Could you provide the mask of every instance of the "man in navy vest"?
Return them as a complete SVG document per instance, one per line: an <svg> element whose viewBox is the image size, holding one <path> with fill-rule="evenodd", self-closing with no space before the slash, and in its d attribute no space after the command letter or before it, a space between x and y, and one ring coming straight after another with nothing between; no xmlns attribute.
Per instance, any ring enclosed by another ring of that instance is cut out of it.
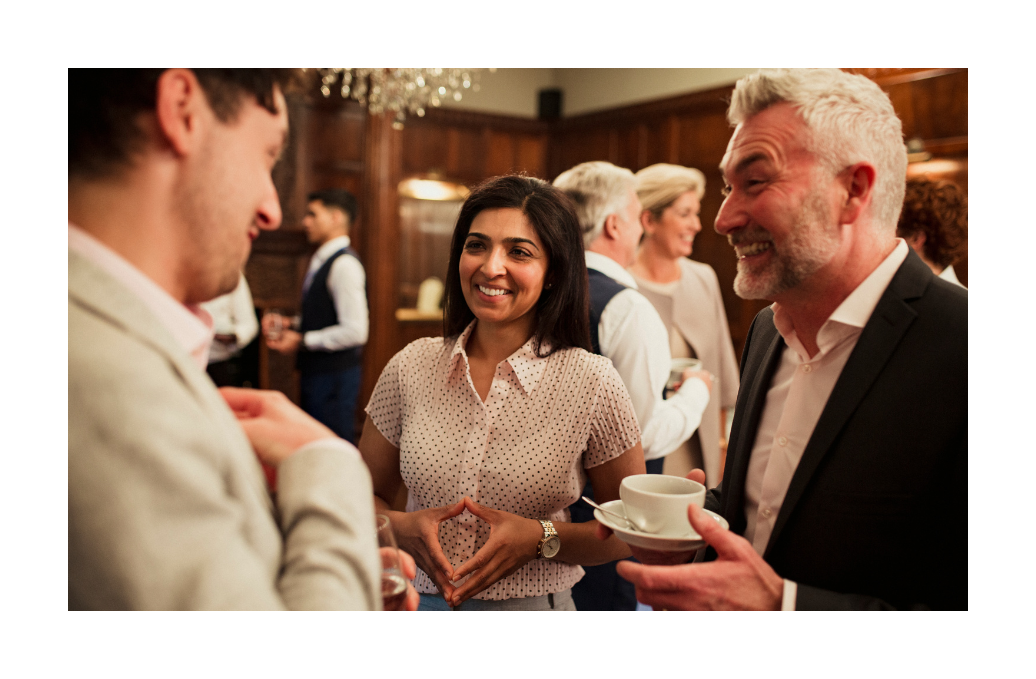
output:
<svg viewBox="0 0 1036 679"><path fill-rule="evenodd" d="M631 397L642 432L642 441L648 472L661 474L664 456L672 452L695 432L709 399L711 379L707 372L686 370L682 382L674 396L663 401L663 392L670 373L671 358L668 331L653 305L637 291L637 283L625 269L633 263L642 232L640 218L641 206L635 190L635 177L630 170L601 161L583 163L561 174L553 183L573 200L583 233L590 288L590 326L593 351L611 359ZM572 590L579 610L632 610L637 606L632 585L615 575L615 563L585 568L587 574ZM590 521L593 511L581 501L571 507L573 522ZM588 485L586 496L593 497Z"/></svg>
<svg viewBox="0 0 1036 679"><path fill-rule="evenodd" d="M304 410L346 440L355 443L355 410L361 381L362 349L367 341L369 326L365 272L356 252L350 246L349 231L357 212L356 198L343 189L326 189L309 194L306 214L302 222L310 242L319 245L310 263L303 287L301 322L298 330L284 330L279 336L269 337L274 315L264 316L263 325L269 347L283 353L297 352L297 364L301 374L301 405Z"/></svg>

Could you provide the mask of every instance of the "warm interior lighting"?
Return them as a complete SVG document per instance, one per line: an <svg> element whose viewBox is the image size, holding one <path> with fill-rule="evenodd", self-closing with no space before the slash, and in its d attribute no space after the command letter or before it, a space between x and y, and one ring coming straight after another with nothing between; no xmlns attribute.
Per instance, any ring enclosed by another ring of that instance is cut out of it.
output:
<svg viewBox="0 0 1036 679"><path fill-rule="evenodd" d="M937 159L924 162L911 163L907 169L907 173L908 177L912 177L927 174L939 175L944 174L951 174L967 170L967 160L943 159Z"/></svg>
<svg viewBox="0 0 1036 679"><path fill-rule="evenodd" d="M462 201L466 199L470 192L465 186L458 184L436 180L411 178L400 182L398 186L399 196L421 200L440 201Z"/></svg>

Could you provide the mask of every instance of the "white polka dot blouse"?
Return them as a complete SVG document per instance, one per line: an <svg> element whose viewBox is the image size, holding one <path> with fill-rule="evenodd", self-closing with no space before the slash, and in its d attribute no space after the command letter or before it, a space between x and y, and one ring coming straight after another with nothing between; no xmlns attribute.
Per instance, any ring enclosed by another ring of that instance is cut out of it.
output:
<svg viewBox="0 0 1036 679"><path fill-rule="evenodd" d="M529 518L568 522L568 507L578 499L587 479L585 470L619 456L640 441L640 430L626 388L609 360L578 348L563 349L545 358L536 357L532 339L498 366L485 404L480 399L471 380L465 347L476 320L455 341L427 337L413 342L392 358L381 374L366 411L382 435L400 450L400 472L408 491L407 512L455 504L466 495L483 505ZM580 580L584 572L580 566L536 558L474 597L491 600L538 596L565 590ZM489 525L467 512L440 524L439 539L445 556L456 568L469 559L489 538ZM434 583L420 568L414 585L420 593L437 593Z"/></svg>

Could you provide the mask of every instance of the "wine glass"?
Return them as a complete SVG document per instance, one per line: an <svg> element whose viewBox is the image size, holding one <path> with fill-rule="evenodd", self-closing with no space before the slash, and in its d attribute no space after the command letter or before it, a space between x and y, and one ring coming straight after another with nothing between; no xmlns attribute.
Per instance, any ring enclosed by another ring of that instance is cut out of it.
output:
<svg viewBox="0 0 1036 679"><path fill-rule="evenodd" d="M383 609L395 611L404 610L407 592L407 580L401 570L397 545L389 517L378 513L376 520L379 550L382 566L381 584L383 603Z"/></svg>
<svg viewBox="0 0 1036 679"><path fill-rule="evenodd" d="M283 330L287 327L285 323L285 318L279 309L268 309L264 315L264 320L268 316L270 320L265 324L265 335L267 339L276 341L281 337Z"/></svg>

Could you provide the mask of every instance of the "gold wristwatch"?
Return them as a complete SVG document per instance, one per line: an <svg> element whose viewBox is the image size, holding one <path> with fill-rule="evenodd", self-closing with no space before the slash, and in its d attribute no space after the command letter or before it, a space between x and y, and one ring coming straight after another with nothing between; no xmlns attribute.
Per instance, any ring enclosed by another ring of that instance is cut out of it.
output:
<svg viewBox="0 0 1036 679"><path fill-rule="evenodd" d="M538 544L537 551L537 558L551 559L556 556L560 549L560 539L551 521L543 519L538 519L544 530L543 536Z"/></svg>

